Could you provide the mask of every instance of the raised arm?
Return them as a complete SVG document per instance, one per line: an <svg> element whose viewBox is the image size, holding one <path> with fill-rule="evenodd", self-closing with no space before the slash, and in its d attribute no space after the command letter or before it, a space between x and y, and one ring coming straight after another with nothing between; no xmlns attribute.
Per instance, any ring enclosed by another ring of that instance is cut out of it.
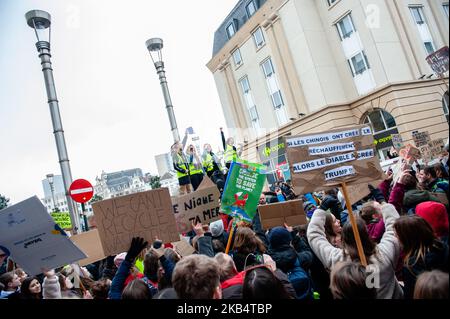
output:
<svg viewBox="0 0 450 319"><path fill-rule="evenodd" d="M399 257L400 251L400 247L398 239L395 235L394 226L395 221L400 217L393 204L384 204L379 206L379 208L375 207L380 210L383 216L383 220L385 225L385 231L378 246L377 246L381 254L383 254L391 263L394 270L397 266L397 262ZM374 204L377 205L377 203Z"/></svg>
<svg viewBox="0 0 450 319"><path fill-rule="evenodd" d="M314 213L308 227L307 234L308 241L311 248L315 254L323 264L326 269L331 269L332 265L337 261L342 260L343 254L342 249L337 248L331 245L326 238L324 226L327 212L321 209L317 209Z"/></svg>

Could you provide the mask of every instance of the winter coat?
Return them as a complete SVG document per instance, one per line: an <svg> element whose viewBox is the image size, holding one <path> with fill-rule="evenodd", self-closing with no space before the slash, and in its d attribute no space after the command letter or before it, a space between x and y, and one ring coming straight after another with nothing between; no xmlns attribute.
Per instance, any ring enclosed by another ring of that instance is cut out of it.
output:
<svg viewBox="0 0 450 319"><path fill-rule="evenodd" d="M407 211L412 208L414 208L420 203L429 201L440 202L439 200L428 191L426 190L413 189L406 191L406 192L404 196L403 203L403 208Z"/></svg>
<svg viewBox="0 0 450 319"><path fill-rule="evenodd" d="M405 185L401 184L402 183L397 182L392 189L392 190L389 197L388 203L394 205L396 210L400 213L402 212L404 195L405 195Z"/></svg>
<svg viewBox="0 0 450 319"><path fill-rule="evenodd" d="M449 271L449 265L448 261L449 249L448 245L440 241L436 241L429 251L425 255L425 259L419 259L416 263L417 253L408 258L407 265L403 265L402 274L404 282L404 286L405 298L412 299L417 278L422 272L429 271L437 269L447 272Z"/></svg>
<svg viewBox="0 0 450 319"><path fill-rule="evenodd" d="M380 242L377 246L376 253L369 258L368 263L375 266L377 271L379 271L379 280L380 286L377 290L377 299L399 299L403 297L403 292L395 276L395 269L399 256L400 250L400 246L394 232L394 224L399 215L392 204L386 204L382 206L382 213L386 230ZM331 270L336 263L343 261L351 261L350 257L344 254L343 249L333 247L326 239L324 226L327 212L318 208L314 214L308 228L307 235L310 246L325 268Z"/></svg>
<svg viewBox="0 0 450 319"><path fill-rule="evenodd" d="M378 243L379 243L384 233L385 229L384 221L381 219L377 222L371 223L366 225L368 233L371 239Z"/></svg>

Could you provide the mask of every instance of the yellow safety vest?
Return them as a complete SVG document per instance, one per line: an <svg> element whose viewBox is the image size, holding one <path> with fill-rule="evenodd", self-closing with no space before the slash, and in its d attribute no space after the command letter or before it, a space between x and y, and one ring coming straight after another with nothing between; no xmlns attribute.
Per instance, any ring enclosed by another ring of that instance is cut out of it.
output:
<svg viewBox="0 0 450 319"><path fill-rule="evenodd" d="M224 154L224 162L226 163L230 163L237 160L237 154L235 150L232 148L234 147L227 144L226 147Z"/></svg>
<svg viewBox="0 0 450 319"><path fill-rule="evenodd" d="M186 173L184 173L177 171L177 178L181 178L187 176L188 176L189 172L188 173L188 168L186 166L185 160L184 162L182 155L181 157L177 152L176 157L177 155L176 162L176 163L178 166L186 171Z"/></svg>
<svg viewBox="0 0 450 319"><path fill-rule="evenodd" d="M207 172L211 172L214 168L213 157L208 153L207 152L205 159L204 157L203 166Z"/></svg>
<svg viewBox="0 0 450 319"><path fill-rule="evenodd" d="M200 168L196 168L196 166L194 162L196 160L194 156L193 158L193 162L189 162L189 171L190 175L201 174L203 174L203 171L201 167Z"/></svg>

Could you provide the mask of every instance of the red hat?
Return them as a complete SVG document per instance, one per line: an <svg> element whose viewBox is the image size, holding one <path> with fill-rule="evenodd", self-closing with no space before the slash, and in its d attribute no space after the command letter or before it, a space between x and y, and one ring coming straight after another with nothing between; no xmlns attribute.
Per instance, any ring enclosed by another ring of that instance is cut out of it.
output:
<svg viewBox="0 0 450 319"><path fill-rule="evenodd" d="M415 210L416 214L425 219L432 227L437 236L440 237L448 236L449 232L449 223L446 208L443 204L437 202L429 201L428 202L424 202L417 205Z"/></svg>

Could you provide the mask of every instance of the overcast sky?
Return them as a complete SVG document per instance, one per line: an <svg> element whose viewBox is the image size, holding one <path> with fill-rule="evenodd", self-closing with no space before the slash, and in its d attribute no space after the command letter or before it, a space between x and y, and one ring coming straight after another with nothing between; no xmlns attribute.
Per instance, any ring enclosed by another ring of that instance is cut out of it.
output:
<svg viewBox="0 0 450 319"><path fill-rule="evenodd" d="M27 26L24 16L27 11L37 9L48 11L52 16L52 59L57 92L73 178L85 178L93 183L102 170L109 172L133 168L142 168L144 172L157 173L154 156L168 151L173 139L159 81L145 45L147 38L162 37L165 45L163 52L169 86L181 136L187 127L192 126L201 137L212 143L215 150L220 144L219 129L225 123L213 77L205 65L211 59L214 32L239 0L88 0L65 1L59 0L0 0L0 193L10 198L13 204L35 195L43 196L41 181L49 173L60 174L60 170L40 62L35 46L36 39L33 31Z"/></svg>

